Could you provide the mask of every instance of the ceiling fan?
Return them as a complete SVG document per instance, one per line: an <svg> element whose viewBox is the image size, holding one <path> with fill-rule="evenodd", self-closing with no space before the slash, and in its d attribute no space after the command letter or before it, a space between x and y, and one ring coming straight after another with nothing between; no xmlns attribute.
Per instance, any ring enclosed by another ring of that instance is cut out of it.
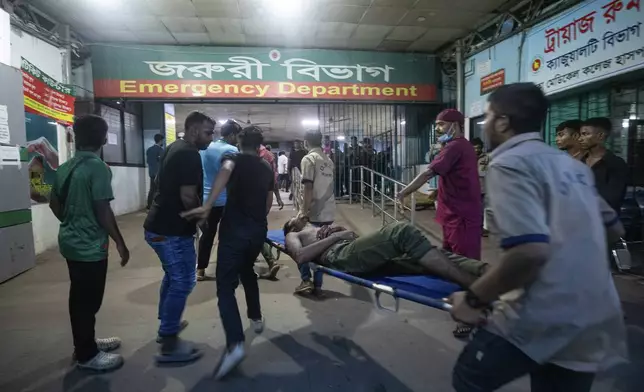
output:
<svg viewBox="0 0 644 392"><path fill-rule="evenodd" d="M327 121L323 124L325 128L330 128L334 126L336 124L351 120L351 117L346 117L342 116L340 117L335 118L333 117L329 117Z"/></svg>
<svg viewBox="0 0 644 392"><path fill-rule="evenodd" d="M247 116L247 120L245 121L239 121L241 120L235 118L234 120L240 124L244 126L257 126L264 129L270 129L270 122L252 122L251 119L251 112L249 109Z"/></svg>

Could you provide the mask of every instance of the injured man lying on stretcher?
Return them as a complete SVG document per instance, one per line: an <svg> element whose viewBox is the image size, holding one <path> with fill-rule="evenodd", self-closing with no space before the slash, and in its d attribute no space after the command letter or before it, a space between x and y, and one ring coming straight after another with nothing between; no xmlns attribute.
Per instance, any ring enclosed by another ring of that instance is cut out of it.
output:
<svg viewBox="0 0 644 392"><path fill-rule="evenodd" d="M306 218L294 217L284 224L285 243L288 254L299 264L311 262L346 273L359 276L372 275L384 270L391 273L432 275L456 283L465 288L469 286L487 270L488 264L484 262L467 258L436 248L417 228L405 223L392 223L370 234L359 237L354 233L340 226L324 226L319 228L307 223Z"/></svg>

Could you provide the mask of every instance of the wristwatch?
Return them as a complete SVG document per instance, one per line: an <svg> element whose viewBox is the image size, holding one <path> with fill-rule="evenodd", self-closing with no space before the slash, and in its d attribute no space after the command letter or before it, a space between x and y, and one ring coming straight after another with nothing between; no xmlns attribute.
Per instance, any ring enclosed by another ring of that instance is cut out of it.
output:
<svg viewBox="0 0 644 392"><path fill-rule="evenodd" d="M477 295L472 292L468 290L465 297L465 301L469 307L476 309L480 309L485 308L489 305L481 300Z"/></svg>

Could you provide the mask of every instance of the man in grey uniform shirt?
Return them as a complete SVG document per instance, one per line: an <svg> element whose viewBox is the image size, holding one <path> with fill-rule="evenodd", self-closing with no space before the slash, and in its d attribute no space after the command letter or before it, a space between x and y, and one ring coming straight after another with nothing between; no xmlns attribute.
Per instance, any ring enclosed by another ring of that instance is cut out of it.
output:
<svg viewBox="0 0 644 392"><path fill-rule="evenodd" d="M484 129L489 145L493 150L486 178L487 192L503 250L501 260L473 284L467 292L456 293L451 297L453 318L463 322L478 323L487 307L495 301L493 311L485 327L478 330L460 355L453 372L453 386L457 392L493 391L522 376L530 374L532 392L589 392L596 372L626 359L626 340L620 301L606 261L607 238L619 238L623 229L614 211L597 194L592 171L582 163L542 142L539 131L546 116L548 104L541 90L531 82L502 86L489 96Z"/></svg>

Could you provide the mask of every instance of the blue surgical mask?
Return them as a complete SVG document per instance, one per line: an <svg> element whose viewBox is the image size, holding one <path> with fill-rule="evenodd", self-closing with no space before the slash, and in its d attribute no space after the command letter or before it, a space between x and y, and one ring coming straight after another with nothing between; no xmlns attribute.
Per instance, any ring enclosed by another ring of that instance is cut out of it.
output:
<svg viewBox="0 0 644 392"><path fill-rule="evenodd" d="M452 124L446 133L445 133L438 138L438 142L443 144L448 142L453 139L454 133L452 130L453 128L453 124Z"/></svg>

